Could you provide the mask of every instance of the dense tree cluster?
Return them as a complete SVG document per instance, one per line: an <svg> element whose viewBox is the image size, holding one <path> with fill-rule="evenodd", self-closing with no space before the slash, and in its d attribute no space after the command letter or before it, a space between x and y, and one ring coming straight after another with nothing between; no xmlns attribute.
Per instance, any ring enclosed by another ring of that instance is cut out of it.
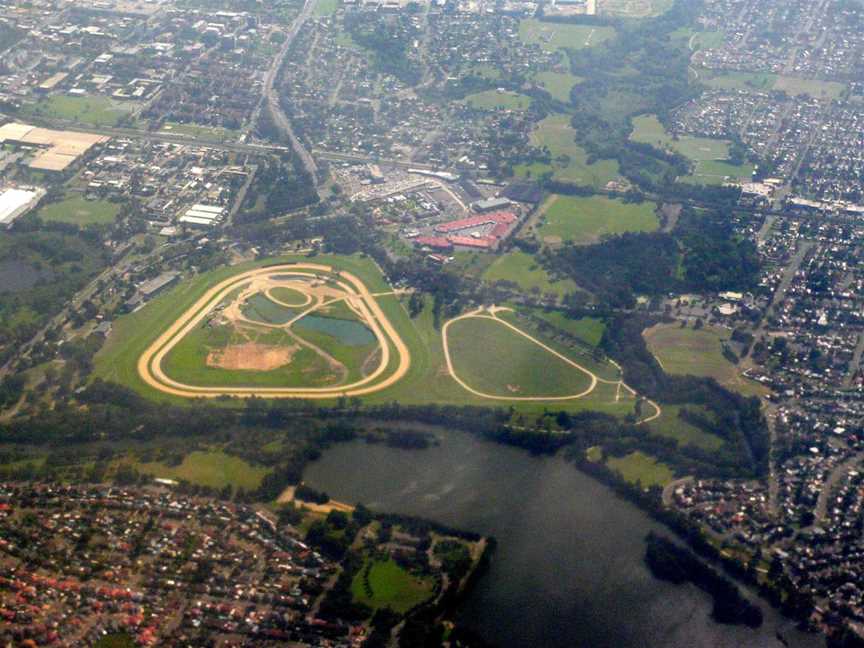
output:
<svg viewBox="0 0 864 648"><path fill-rule="evenodd" d="M645 562L655 577L678 584L691 582L712 596L713 602L712 616L719 623L746 625L752 627L760 627L764 618L761 609L744 598L735 584L702 561L689 550L674 543L667 539L652 532L646 538Z"/></svg>

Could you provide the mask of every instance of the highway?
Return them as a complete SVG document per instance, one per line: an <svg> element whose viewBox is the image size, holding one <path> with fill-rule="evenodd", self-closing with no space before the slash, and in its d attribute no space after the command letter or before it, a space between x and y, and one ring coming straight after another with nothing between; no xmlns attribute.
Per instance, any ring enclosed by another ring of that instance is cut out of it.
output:
<svg viewBox="0 0 864 648"><path fill-rule="evenodd" d="M257 108L252 121L253 127L257 124L265 101L272 117L275 125L285 136L294 152L299 158L316 187L318 182L318 167L313 158L296 136L288 118L281 106L278 93L275 89L275 83L286 56L292 44L303 24L308 18L317 0L305 0L304 6L289 28L282 46L267 72L263 90L262 99Z"/></svg>

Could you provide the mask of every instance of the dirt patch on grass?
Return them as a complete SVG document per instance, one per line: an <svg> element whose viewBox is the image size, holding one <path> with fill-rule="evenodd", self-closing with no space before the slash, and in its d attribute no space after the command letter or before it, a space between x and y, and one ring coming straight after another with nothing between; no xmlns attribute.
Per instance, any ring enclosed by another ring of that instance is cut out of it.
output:
<svg viewBox="0 0 864 648"><path fill-rule="evenodd" d="M233 370L270 371L289 364L299 347L295 346L271 346L250 342L237 345L231 345L223 349L211 351L207 357L207 366Z"/></svg>

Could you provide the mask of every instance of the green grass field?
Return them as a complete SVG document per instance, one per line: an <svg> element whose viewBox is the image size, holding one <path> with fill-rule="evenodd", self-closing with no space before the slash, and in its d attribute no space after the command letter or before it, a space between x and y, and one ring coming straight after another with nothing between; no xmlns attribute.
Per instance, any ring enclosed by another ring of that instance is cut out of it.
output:
<svg viewBox="0 0 864 648"><path fill-rule="evenodd" d="M37 214L43 221L69 223L81 226L94 224L100 225L113 223L120 211L120 206L115 203L103 200L88 200L77 194L70 194L62 201L49 204L39 209Z"/></svg>
<svg viewBox="0 0 864 648"><path fill-rule="evenodd" d="M435 584L433 579L429 577L423 578L412 575L391 559L386 561L376 560L371 563L367 560L362 569L355 575L351 588L354 601L367 605L375 610L387 607L398 613L404 613L420 603L426 601L433 595Z"/></svg>
<svg viewBox="0 0 864 648"><path fill-rule="evenodd" d="M727 181L751 181L755 167L750 163L744 163L740 165L734 165L724 161L707 160L697 162L691 175L680 178L682 182L710 185L721 185Z"/></svg>
<svg viewBox="0 0 864 648"><path fill-rule="evenodd" d="M529 165L518 165L515 169L516 174L523 177L537 177L550 170L556 179L572 182L583 185L589 185L598 189L604 187L609 181L617 179L619 175L618 163L614 160L602 160L589 164L586 151L575 142L575 132L571 126L568 115L550 115L542 120L531 134L531 142L534 146L548 149L551 159L549 164L537 162Z"/></svg>
<svg viewBox="0 0 864 648"><path fill-rule="evenodd" d="M633 131L629 139L633 141L649 144L661 149L671 149L696 162L704 160L726 160L729 155L729 142L725 140L717 140L699 137L685 136L675 138L669 134L655 115L642 115L633 118Z"/></svg>
<svg viewBox="0 0 864 648"><path fill-rule="evenodd" d="M448 329L448 340L450 353L457 375L471 387L485 393L498 396L562 396L576 394L586 389L590 383L590 377L502 324L489 319L471 318L457 321Z"/></svg>
<svg viewBox="0 0 864 648"><path fill-rule="evenodd" d="M535 315L546 321L553 326L566 332L578 338L587 345L594 347L599 345L605 330L605 323L600 318L586 317L575 319L569 318L559 311L547 311L535 310Z"/></svg>
<svg viewBox="0 0 864 648"><path fill-rule="evenodd" d="M93 644L93 648L133 648L137 645L133 637L126 633L114 633L103 636Z"/></svg>
<svg viewBox="0 0 864 648"><path fill-rule="evenodd" d="M721 47L724 43L724 34L720 31L700 31L693 34L692 40L687 41L693 50L715 49Z"/></svg>
<svg viewBox="0 0 864 648"><path fill-rule="evenodd" d="M847 88L846 84L836 82L824 81L813 79L804 79L787 76L780 76L777 80L774 86L774 90L782 91L791 96L808 95L813 98L820 99L838 99L844 92Z"/></svg>
<svg viewBox="0 0 864 648"><path fill-rule="evenodd" d="M236 140L238 136L238 132L230 129L194 124L185 123L167 122L162 128L161 132L168 134L174 134L187 135L196 139L201 140L217 142L228 142Z"/></svg>
<svg viewBox="0 0 864 648"><path fill-rule="evenodd" d="M123 316L115 320L112 334L95 357L93 377L120 383L153 400L178 404L190 404L191 400L165 394L144 384L137 374L137 360L150 343L213 284L232 275L270 263L295 260L329 264L349 270L361 278L372 292L384 292L390 289L371 260L358 257L339 257L320 255L311 260L301 256L262 260L219 269L182 282L135 313ZM462 388L447 372L440 331L434 324L431 300L426 300L424 310L414 319L409 318L407 311L408 296L391 296L378 297L378 302L398 331L411 352L411 365L407 374L398 382L385 390L363 397L364 402L378 404L396 401L409 405L438 404L495 406L501 403L473 395ZM623 416L633 411L634 400L628 397L617 400L614 386L599 384L593 392L582 399L553 402L515 402L517 411L527 416L538 415L548 406L575 412L590 410ZM242 406L241 399L215 400L213 402L226 407ZM396 359L392 356L387 371L395 367ZM586 363L590 360L578 357L574 361Z"/></svg>
<svg viewBox="0 0 864 648"><path fill-rule="evenodd" d="M548 244L556 244L566 241L572 241L578 244L587 244L597 242L605 236L629 232L654 232L660 225L652 203L628 204L619 199L612 199L602 196L580 197L553 195L547 199L552 202L545 207L545 213L537 230L538 237Z"/></svg>
<svg viewBox="0 0 864 648"><path fill-rule="evenodd" d="M326 17L335 13L339 5L338 0L317 0L313 12L314 15L318 17Z"/></svg>
<svg viewBox="0 0 864 648"><path fill-rule="evenodd" d="M295 307L304 306L307 301L306 296L302 293L292 288L284 287L276 287L271 290L272 296L281 302L290 306Z"/></svg>
<svg viewBox="0 0 864 648"><path fill-rule="evenodd" d="M773 89L778 79L777 75L766 73L735 72L723 73L714 75L709 71L703 70L699 70L699 81L711 87L726 90L756 90L767 91Z"/></svg>
<svg viewBox="0 0 864 648"><path fill-rule="evenodd" d="M697 405L689 405L685 406L664 404L661 417L647 424L648 428L656 435L675 439L681 445L692 445L708 451L717 451L725 442L719 437L703 430L679 418L678 413L683 407L706 414L705 408Z"/></svg>
<svg viewBox="0 0 864 648"><path fill-rule="evenodd" d="M712 377L725 387L746 395L757 395L765 393L765 389L758 384L740 376L735 365L725 358L722 352L722 342L730 339L730 332L726 329L715 327L707 327L697 330L690 327L681 328L678 323L657 325L647 330L643 334L649 349L656 357L665 371L671 374Z"/></svg>
<svg viewBox="0 0 864 648"><path fill-rule="evenodd" d="M274 324L285 324L301 312L299 309L289 308L276 303L269 299L263 293L256 293L247 299L241 308L243 316L253 321Z"/></svg>
<svg viewBox="0 0 864 648"><path fill-rule="evenodd" d="M531 100L528 96L508 91L502 92L495 90L488 90L466 96L464 101L473 108L479 110L515 110L522 111L527 110L530 106Z"/></svg>
<svg viewBox="0 0 864 648"><path fill-rule="evenodd" d="M625 18L646 18L661 15L670 9L674 4L674 0L598 0L599 14L614 16Z"/></svg>
<svg viewBox="0 0 864 648"><path fill-rule="evenodd" d="M279 330L258 334L251 334L248 338L229 331L227 327L211 327L205 324L194 328L176 344L166 356L162 364L164 371L169 378L185 384L206 387L279 387L326 386L338 383L338 377L323 358L309 348L296 348L296 344L288 334ZM294 347L295 351L288 364L268 370L228 369L207 364L211 352L219 352L232 345L239 345L248 341L274 348Z"/></svg>
<svg viewBox="0 0 864 648"><path fill-rule="evenodd" d="M663 486L674 479L674 472L665 464L658 462L655 458L640 451L635 451L622 457L607 457L606 464L609 468L619 473L621 477L632 484L640 483L643 489L655 485Z"/></svg>
<svg viewBox="0 0 864 648"><path fill-rule="evenodd" d="M137 361L139 357L169 323L175 320L215 283L236 274L274 262L309 261L305 256L262 260L218 269L198 276L181 284L150 302L145 308L116 320L111 335L95 357L93 377L120 383L156 400L178 403L189 403L186 399L167 395L146 385L139 377L137 371ZM312 259L315 263L330 264L348 270L360 277L372 292L381 292L389 289L388 285L374 265L369 260L358 257L336 257L321 255Z"/></svg>
<svg viewBox="0 0 864 648"><path fill-rule="evenodd" d="M499 281L505 281L515 283L524 291L551 294L560 297L577 290L577 286L572 280L566 279L553 282L546 271L538 263L532 255L519 251L514 251L499 256L486 270L482 277L486 281L492 283Z"/></svg>
<svg viewBox="0 0 864 648"><path fill-rule="evenodd" d="M144 463L138 462L133 464L137 470L155 477L185 481L214 488L222 488L227 485L248 490L253 490L258 487L269 469L252 465L240 458L228 455L221 451L195 451L188 454L178 466L169 466L159 462Z"/></svg>
<svg viewBox="0 0 864 648"><path fill-rule="evenodd" d="M75 122L97 126L116 126L122 118L129 114L130 110L126 105L117 103L106 97L100 96L86 96L82 97L62 95L56 95L41 100L37 103L24 109L24 113L34 116L68 120Z"/></svg>
<svg viewBox="0 0 864 648"><path fill-rule="evenodd" d="M553 98L563 102L569 103L571 89L576 85L584 81L584 79L571 74L548 71L537 73L534 78L536 82L548 91Z"/></svg>
<svg viewBox="0 0 864 648"><path fill-rule="evenodd" d="M615 32L614 28L563 23L544 22L537 19L530 18L521 20L519 27L520 39L527 44L535 44L547 51L553 51L564 48L575 49L580 49L600 44L614 36Z"/></svg>

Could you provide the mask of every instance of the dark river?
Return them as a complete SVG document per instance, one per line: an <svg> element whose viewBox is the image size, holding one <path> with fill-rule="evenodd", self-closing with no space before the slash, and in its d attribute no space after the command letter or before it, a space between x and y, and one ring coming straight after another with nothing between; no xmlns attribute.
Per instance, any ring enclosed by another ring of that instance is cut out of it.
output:
<svg viewBox="0 0 864 648"><path fill-rule="evenodd" d="M664 648L784 646L775 636L778 628L790 646L822 646L821 639L800 633L762 601L765 622L759 630L715 624L710 618L711 599L692 585L676 586L654 579L643 564L644 536L650 530L665 531L645 514L560 458L536 458L521 450L490 443L459 432L438 432L440 446L414 452L358 442L338 444L305 471L305 479L312 487L326 491L333 498L382 510L425 517L449 525L497 537L498 549L491 566L462 607L462 621L500 647L517 647Z"/></svg>

